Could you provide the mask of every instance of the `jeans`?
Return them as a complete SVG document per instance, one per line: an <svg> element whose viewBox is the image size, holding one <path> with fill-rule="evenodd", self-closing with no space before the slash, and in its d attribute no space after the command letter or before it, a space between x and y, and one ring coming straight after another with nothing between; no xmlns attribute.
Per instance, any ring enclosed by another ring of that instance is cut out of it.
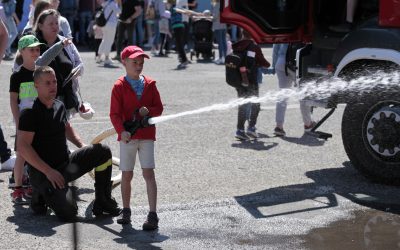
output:
<svg viewBox="0 0 400 250"><path fill-rule="evenodd" d="M11 155L11 150L8 148L7 143L5 140L3 132L0 125L0 153L1 163L3 163L9 159Z"/></svg>
<svg viewBox="0 0 400 250"><path fill-rule="evenodd" d="M221 30L216 30L214 31L216 38L218 44L219 58L225 58L226 56L227 50L226 33L226 29L219 29Z"/></svg>
<svg viewBox="0 0 400 250"><path fill-rule="evenodd" d="M79 13L79 41L80 43L87 42L87 28L89 24L92 19L92 12L90 11L84 11Z"/></svg>
<svg viewBox="0 0 400 250"><path fill-rule="evenodd" d="M287 89L291 88L294 81L294 75L290 74L286 75L286 72L281 70L276 70L276 73L278 78L279 88L282 89ZM275 118L277 126L283 126L285 118L285 114L287 107L287 99L284 99L276 102L276 116ZM304 101L300 101L300 108L304 124L309 124L312 122L311 113L311 107L307 105Z"/></svg>
<svg viewBox="0 0 400 250"><path fill-rule="evenodd" d="M247 111L250 104L250 114L248 127L255 127L260 109L260 103L250 103L248 104L239 105L238 110L238 114L237 129L240 130L244 130L244 126L247 119L248 119L247 115L248 113ZM249 87L247 88L241 87L236 89L239 98L247 98L253 96L259 96L259 87L257 83L251 83Z"/></svg>
<svg viewBox="0 0 400 250"><path fill-rule="evenodd" d="M133 40L133 44L135 44L140 47L143 47L144 38L143 13L137 17L136 22L136 26L134 31Z"/></svg>
<svg viewBox="0 0 400 250"><path fill-rule="evenodd" d="M154 32L152 44L154 48L157 48L159 43L160 43L160 33L159 24L159 20L154 20Z"/></svg>
<svg viewBox="0 0 400 250"><path fill-rule="evenodd" d="M16 38L18 34L17 27L15 22L12 16L8 17L7 17L5 21L6 21L5 24L7 28L8 32L9 35L8 40L6 51L7 54L10 54L11 52L11 46L14 41Z"/></svg>

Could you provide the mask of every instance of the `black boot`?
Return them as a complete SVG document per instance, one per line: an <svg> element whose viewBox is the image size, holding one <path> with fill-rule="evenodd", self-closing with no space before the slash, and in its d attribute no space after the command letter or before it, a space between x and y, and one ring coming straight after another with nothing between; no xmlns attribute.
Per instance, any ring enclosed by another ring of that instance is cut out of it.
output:
<svg viewBox="0 0 400 250"><path fill-rule="evenodd" d="M117 203L111 195L111 174L112 170L110 165L106 170L98 172L97 170L95 173L95 200L93 206L93 214L96 216L100 216L104 214L108 214L112 216L117 216L121 213L121 208L119 208Z"/></svg>

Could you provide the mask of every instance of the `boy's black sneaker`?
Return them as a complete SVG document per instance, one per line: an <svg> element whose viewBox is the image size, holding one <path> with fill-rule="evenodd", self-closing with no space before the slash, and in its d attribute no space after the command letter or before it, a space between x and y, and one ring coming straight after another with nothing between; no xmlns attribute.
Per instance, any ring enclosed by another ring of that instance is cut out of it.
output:
<svg viewBox="0 0 400 250"><path fill-rule="evenodd" d="M286 133L282 128L276 127L274 130L274 135L280 137L282 137L286 135Z"/></svg>
<svg viewBox="0 0 400 250"><path fill-rule="evenodd" d="M142 230L149 231L158 229L158 225L159 219L157 216L156 212L149 212L148 217L147 215L147 219L144 223L142 227L144 229Z"/></svg>
<svg viewBox="0 0 400 250"><path fill-rule="evenodd" d="M118 218L117 221L118 224L127 224L131 223L131 210L126 208L124 208Z"/></svg>

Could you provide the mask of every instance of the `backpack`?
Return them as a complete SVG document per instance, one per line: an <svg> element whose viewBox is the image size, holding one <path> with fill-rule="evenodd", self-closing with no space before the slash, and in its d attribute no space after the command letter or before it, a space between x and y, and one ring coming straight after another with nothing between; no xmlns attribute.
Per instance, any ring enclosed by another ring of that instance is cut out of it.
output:
<svg viewBox="0 0 400 250"><path fill-rule="evenodd" d="M101 8L100 10L96 12L95 17L95 21L96 25L100 27L104 27L107 23L111 16L113 12L112 10L106 19L104 12L106 8L111 2L111 0L107 5Z"/></svg>
<svg viewBox="0 0 400 250"><path fill-rule="evenodd" d="M227 55L225 59L225 63L226 83L232 87L239 88L242 84L242 76L240 71L240 67L246 67L247 71L247 76L251 85L257 82L257 67L255 59L255 52L250 49L255 46L256 46L252 41L246 48L245 50L241 51L234 50L231 54Z"/></svg>

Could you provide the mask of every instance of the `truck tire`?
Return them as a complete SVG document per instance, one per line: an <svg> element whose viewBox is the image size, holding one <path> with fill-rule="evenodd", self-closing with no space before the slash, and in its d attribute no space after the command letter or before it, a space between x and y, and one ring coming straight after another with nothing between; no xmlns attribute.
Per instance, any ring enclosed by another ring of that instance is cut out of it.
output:
<svg viewBox="0 0 400 250"><path fill-rule="evenodd" d="M342 122L342 138L345 150L353 166L370 179L385 184L400 185L400 100L399 91L397 88L385 94L378 90L362 96L356 102L348 103L344 111Z"/></svg>

